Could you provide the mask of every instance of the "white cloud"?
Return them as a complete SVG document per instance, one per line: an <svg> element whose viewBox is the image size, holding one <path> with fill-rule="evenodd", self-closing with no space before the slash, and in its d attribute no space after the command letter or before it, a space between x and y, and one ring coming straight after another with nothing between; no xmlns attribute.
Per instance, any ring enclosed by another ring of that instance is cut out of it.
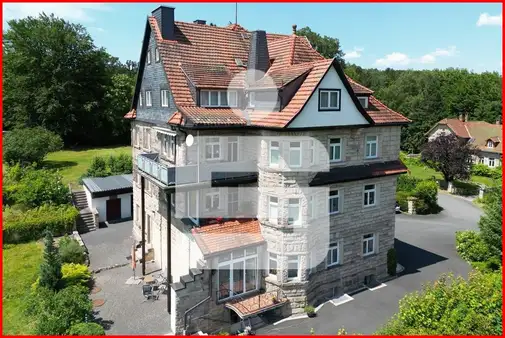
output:
<svg viewBox="0 0 505 338"><path fill-rule="evenodd" d="M364 49L365 48L354 47L352 51L350 51L344 52L345 56L343 57L346 59L353 59L360 58Z"/></svg>
<svg viewBox="0 0 505 338"><path fill-rule="evenodd" d="M388 67L397 67L401 68L403 66L419 64L434 64L439 57L451 57L457 55L458 53L456 46L451 46L444 49L438 48L434 51L430 53L424 55L418 58L414 58L410 57L406 54L398 52L394 52L376 60L375 63L377 66Z"/></svg>
<svg viewBox="0 0 505 338"><path fill-rule="evenodd" d="M53 14L58 17L71 21L84 22L91 22L95 20L92 15L94 11L110 10L105 4L99 3L20 3L3 3L3 14L4 22L13 19L19 19L31 16L37 17L36 16L43 12L47 14Z"/></svg>
<svg viewBox="0 0 505 338"><path fill-rule="evenodd" d="M500 15L493 16L487 13L481 13L479 17L477 22L476 25L480 27L481 26L489 25L496 26L502 26L502 13L498 14Z"/></svg>

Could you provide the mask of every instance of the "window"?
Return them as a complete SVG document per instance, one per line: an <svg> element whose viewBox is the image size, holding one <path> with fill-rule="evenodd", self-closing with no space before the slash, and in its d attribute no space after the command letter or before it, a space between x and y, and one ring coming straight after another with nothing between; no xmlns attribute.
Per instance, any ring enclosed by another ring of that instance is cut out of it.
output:
<svg viewBox="0 0 505 338"><path fill-rule="evenodd" d="M164 107L169 107L169 94L168 90L161 90L161 106Z"/></svg>
<svg viewBox="0 0 505 338"><path fill-rule="evenodd" d="M230 187L228 189L228 213L231 217L237 214L239 208L238 207L238 188L234 188Z"/></svg>
<svg viewBox="0 0 505 338"><path fill-rule="evenodd" d="M236 91L227 91L205 90L200 91L200 106L205 107L236 107L238 104L238 96Z"/></svg>
<svg viewBox="0 0 505 338"><path fill-rule="evenodd" d="M492 140L488 140L487 144L487 148L493 148L494 146L494 144Z"/></svg>
<svg viewBox="0 0 505 338"><path fill-rule="evenodd" d="M366 136L366 140L365 155L366 158L376 158L377 156L377 141L378 137L376 136Z"/></svg>
<svg viewBox="0 0 505 338"><path fill-rule="evenodd" d="M228 137L228 155L227 153L228 158L228 162L237 162L238 160L238 137L236 136L232 136L234 137Z"/></svg>
<svg viewBox="0 0 505 338"><path fill-rule="evenodd" d="M330 141L329 152L330 162L336 162L341 161L342 139L340 138L331 138Z"/></svg>
<svg viewBox="0 0 505 338"><path fill-rule="evenodd" d="M252 248L241 249L222 255L218 257L218 281L219 299L222 300L228 298L247 292L253 291L258 289L258 259L256 246Z"/></svg>
<svg viewBox="0 0 505 338"><path fill-rule="evenodd" d="M269 266L268 271L269 269L269 274L273 275L277 275L277 267L278 265L277 254L271 253L269 253Z"/></svg>
<svg viewBox="0 0 505 338"><path fill-rule="evenodd" d="M479 160L479 164L484 164L485 160L485 158L484 157L480 157Z"/></svg>
<svg viewBox="0 0 505 338"><path fill-rule="evenodd" d="M255 92L249 92L249 97L248 106L252 108L255 107Z"/></svg>
<svg viewBox="0 0 505 338"><path fill-rule="evenodd" d="M358 99L360 103L363 108L368 108L368 97L358 97Z"/></svg>
<svg viewBox="0 0 505 338"><path fill-rule="evenodd" d="M288 224L291 225L299 225L301 220L300 218L300 214L301 210L300 207L300 199L294 198L290 198L288 204Z"/></svg>
<svg viewBox="0 0 505 338"><path fill-rule="evenodd" d="M148 49L147 54L147 64L150 65L151 63L151 53L150 49Z"/></svg>
<svg viewBox="0 0 505 338"><path fill-rule="evenodd" d="M278 220L278 198L276 197L269 197L269 205L268 214L269 222L275 224L277 224Z"/></svg>
<svg viewBox="0 0 505 338"><path fill-rule="evenodd" d="M207 193L205 197L205 205L206 211L211 211L218 210L219 208L220 201L219 197L219 192L210 192L212 193Z"/></svg>
<svg viewBox="0 0 505 338"><path fill-rule="evenodd" d="M143 129L143 148L148 149L150 148L150 130L146 127L144 128Z"/></svg>
<svg viewBox="0 0 505 338"><path fill-rule="evenodd" d="M375 184L370 184L372 185L365 185L364 190L364 206L374 206L376 202L376 198L375 197L376 193L376 189Z"/></svg>
<svg viewBox="0 0 505 338"><path fill-rule="evenodd" d="M159 50L156 46L155 51L155 62L159 62L160 61L160 57Z"/></svg>
<svg viewBox="0 0 505 338"><path fill-rule="evenodd" d="M278 166L279 164L280 157L279 142L275 141L271 141L270 144L269 158L270 166Z"/></svg>
<svg viewBox="0 0 505 338"><path fill-rule="evenodd" d="M301 143L302 142L290 142L289 147L289 163L290 167L301 167L302 158Z"/></svg>
<svg viewBox="0 0 505 338"><path fill-rule="evenodd" d="M329 213L330 215L339 213L339 200L340 202L339 190L333 190L335 191L330 191L329 196Z"/></svg>
<svg viewBox="0 0 505 338"><path fill-rule="evenodd" d="M327 267L333 266L339 264L339 247L338 243L332 243L334 244L330 244L330 247L328 251L327 258Z"/></svg>
<svg viewBox="0 0 505 338"><path fill-rule="evenodd" d="M315 152L315 142L314 140L310 140L309 143L309 151L310 165L314 165L316 161L315 158L316 153Z"/></svg>
<svg viewBox="0 0 505 338"><path fill-rule="evenodd" d="M362 239L363 245L362 244L363 251L363 255L365 256L373 254L375 249L375 235L373 234L368 234L363 236L363 241Z"/></svg>
<svg viewBox="0 0 505 338"><path fill-rule="evenodd" d="M139 95L139 107L142 107L143 103L143 99L142 92L140 92Z"/></svg>
<svg viewBox="0 0 505 338"><path fill-rule="evenodd" d="M208 137L206 138L205 147L205 158L209 160L221 159L220 158L220 141L219 137Z"/></svg>
<svg viewBox="0 0 505 338"><path fill-rule="evenodd" d="M162 139L162 151L165 156L169 158L173 158L175 154L175 136L163 134Z"/></svg>
<svg viewBox="0 0 505 338"><path fill-rule="evenodd" d="M147 107L151 107L152 105L152 100L151 91L146 91L146 99L145 97L146 101L146 105Z"/></svg>
<svg viewBox="0 0 505 338"><path fill-rule="evenodd" d="M297 256L288 256L288 280L294 280L298 279L299 275L299 257Z"/></svg>
<svg viewBox="0 0 505 338"><path fill-rule="evenodd" d="M493 158L489 158L488 161L488 166L491 167L495 167L495 159Z"/></svg>
<svg viewBox="0 0 505 338"><path fill-rule="evenodd" d="M319 92L319 110L331 110L336 111L340 110L340 89L320 89Z"/></svg>
<svg viewBox="0 0 505 338"><path fill-rule="evenodd" d="M198 199L199 194L198 191L189 191L187 194L187 203L188 217L193 223L198 224L198 219L199 197Z"/></svg>

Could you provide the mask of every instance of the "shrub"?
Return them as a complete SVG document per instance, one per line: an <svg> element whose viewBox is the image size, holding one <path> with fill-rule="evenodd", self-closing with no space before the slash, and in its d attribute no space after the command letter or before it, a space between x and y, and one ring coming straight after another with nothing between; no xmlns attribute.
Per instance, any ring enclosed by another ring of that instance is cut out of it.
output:
<svg viewBox="0 0 505 338"><path fill-rule="evenodd" d="M75 221L79 214L78 210L74 207L69 205L55 206L46 205L23 212L8 207L3 210L3 239L4 243L16 243L34 240L41 238L45 229L49 229L55 236L70 232L74 227Z"/></svg>
<svg viewBox="0 0 505 338"><path fill-rule="evenodd" d="M48 153L62 149L63 145L61 137L41 127L37 127L33 128L28 128L12 130L4 135L3 144L3 159L5 163L12 164L19 163L22 165L28 165L34 163L40 164Z"/></svg>
<svg viewBox="0 0 505 338"><path fill-rule="evenodd" d="M80 264L69 263L67 264L63 264L61 269L62 273L62 280L65 287L74 286L72 285L84 286L84 287L88 286L89 281L91 277L91 273L86 265Z"/></svg>
<svg viewBox="0 0 505 338"><path fill-rule="evenodd" d="M54 240L52 235L50 231L46 230L45 233L44 246L43 261L40 267L40 275L39 286L54 290L58 289L61 285L62 273L61 259L60 259L58 251L54 244Z"/></svg>
<svg viewBox="0 0 505 338"><path fill-rule="evenodd" d="M105 333L104 328L100 325L96 323L77 323L79 324L75 324L70 328L69 333L69 335L73 335L94 336L105 335Z"/></svg>
<svg viewBox="0 0 505 338"><path fill-rule="evenodd" d="M394 248L392 248L388 250L387 255L387 270L388 274L392 276L396 275L397 262L396 251Z"/></svg>
<svg viewBox="0 0 505 338"><path fill-rule="evenodd" d="M398 191L396 194L396 201L399 203L400 207L401 210L404 211L408 210L408 198L412 195L408 192L402 191Z"/></svg>
<svg viewBox="0 0 505 338"><path fill-rule="evenodd" d="M78 241L66 235L59 241L59 252L63 263L67 263L84 264L86 256L84 248L80 245Z"/></svg>
<svg viewBox="0 0 505 338"><path fill-rule="evenodd" d="M312 306L305 306L304 308L304 312L308 314L312 314L315 313L315 308Z"/></svg>
<svg viewBox="0 0 505 338"><path fill-rule="evenodd" d="M413 192L416 187L416 185L421 181L420 179L413 176L407 175L400 175L397 180L397 191L408 192Z"/></svg>
<svg viewBox="0 0 505 338"><path fill-rule="evenodd" d="M453 184L456 189L456 193L459 195L466 196L473 196L478 195L479 191L479 185L474 183L469 182L465 182L454 180Z"/></svg>
<svg viewBox="0 0 505 338"><path fill-rule="evenodd" d="M106 161L103 157L97 156L93 158L89 168L83 176L84 177L104 177L109 176L109 172L107 170L107 166Z"/></svg>
<svg viewBox="0 0 505 338"><path fill-rule="evenodd" d="M132 174L132 156L125 154L121 154L117 156L113 155L106 157L94 157L90 166L86 172L80 179L80 183L82 184L82 179L88 177L106 177L111 175Z"/></svg>
<svg viewBox="0 0 505 338"><path fill-rule="evenodd" d="M424 214L434 212L436 212L439 208L437 203L438 199L438 186L436 182L432 180L423 180L417 184L413 192L414 197L418 199L415 206L416 208L416 213Z"/></svg>
<svg viewBox="0 0 505 338"><path fill-rule="evenodd" d="M411 165L423 167L426 166L422 162L419 156L409 156L405 153L404 152L400 152L400 159L405 165L409 166Z"/></svg>
<svg viewBox="0 0 505 338"><path fill-rule="evenodd" d="M471 174L474 175L478 176L491 177L491 175L492 169L486 165L482 164L473 164L471 170Z"/></svg>
<svg viewBox="0 0 505 338"><path fill-rule="evenodd" d="M460 231L456 232L456 249L461 258L468 262L482 262L487 260L490 258L489 251L483 240L478 232L470 230Z"/></svg>

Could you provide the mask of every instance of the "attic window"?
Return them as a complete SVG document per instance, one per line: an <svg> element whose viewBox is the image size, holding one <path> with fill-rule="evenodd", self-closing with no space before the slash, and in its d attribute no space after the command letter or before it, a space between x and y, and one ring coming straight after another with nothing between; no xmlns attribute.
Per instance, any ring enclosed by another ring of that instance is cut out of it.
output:
<svg viewBox="0 0 505 338"><path fill-rule="evenodd" d="M158 48L156 46L155 51L155 62L159 62L160 60L160 56Z"/></svg>
<svg viewBox="0 0 505 338"><path fill-rule="evenodd" d="M241 59L235 58L235 62L238 67L245 67L244 63L243 62Z"/></svg>
<svg viewBox="0 0 505 338"><path fill-rule="evenodd" d="M319 111L340 111L341 91L340 89L319 89Z"/></svg>
<svg viewBox="0 0 505 338"><path fill-rule="evenodd" d="M493 148L494 146L494 144L492 140L488 140L487 143L487 148Z"/></svg>
<svg viewBox="0 0 505 338"><path fill-rule="evenodd" d="M228 91L206 90L201 90L200 95L200 107L236 107L238 103L238 97L236 91Z"/></svg>
<svg viewBox="0 0 505 338"><path fill-rule="evenodd" d="M363 108L368 108L368 97L358 97L358 99L360 103Z"/></svg>
<svg viewBox="0 0 505 338"><path fill-rule="evenodd" d="M151 52L149 49L147 52L147 64L150 65L151 63Z"/></svg>

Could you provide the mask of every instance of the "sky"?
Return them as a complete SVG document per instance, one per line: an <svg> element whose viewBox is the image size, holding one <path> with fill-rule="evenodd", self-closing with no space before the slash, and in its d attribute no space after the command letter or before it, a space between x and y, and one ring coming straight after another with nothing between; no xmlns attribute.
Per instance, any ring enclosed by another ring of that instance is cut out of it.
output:
<svg viewBox="0 0 505 338"><path fill-rule="evenodd" d="M321 3L238 3L238 23L248 30L260 29L272 33L291 34L293 23L299 28L307 26L318 33L339 39L347 61L366 68L423 69L442 69L450 67L465 68L476 72L497 71L501 73L502 65L502 5L489 3L464 4L460 3L421 4ZM5 28L6 20L35 16L42 12L54 14L69 21L81 24L88 29L97 46L105 47L109 53L122 61L131 60L138 61L147 16L159 5L175 6L175 20L189 22L199 19L206 20L222 27L235 21L235 3L139 3L125 4L103 3L33 3L29 4L3 3L3 24Z"/></svg>

